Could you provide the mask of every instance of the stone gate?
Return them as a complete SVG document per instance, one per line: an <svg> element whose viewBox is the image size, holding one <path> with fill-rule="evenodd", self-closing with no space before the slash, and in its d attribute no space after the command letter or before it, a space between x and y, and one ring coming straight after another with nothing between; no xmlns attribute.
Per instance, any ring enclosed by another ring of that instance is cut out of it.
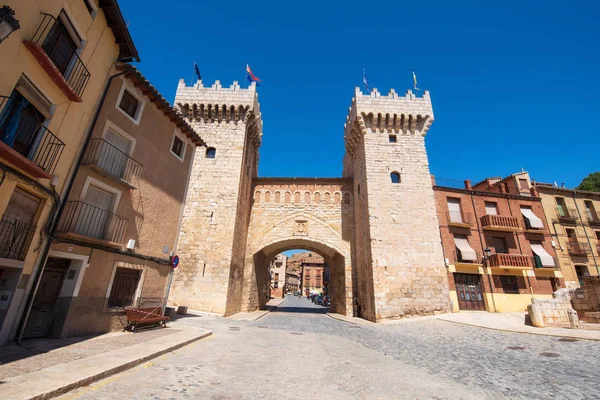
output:
<svg viewBox="0 0 600 400"><path fill-rule="evenodd" d="M227 89L218 82L205 88L200 80L190 88L181 80L176 94L175 105L211 147L193 154L194 164L189 183L178 249L181 263L174 276L170 299L176 304L227 315L265 307L268 286L268 264L275 255L289 249L300 248L314 251L323 256L330 267L332 311L374 320L450 311L448 287L424 138L434 118L429 93L417 98L410 90L402 97L392 90L384 97L375 89L367 96L356 89L344 128L346 148L341 178L265 178L257 176L259 153L262 135L262 120L255 84L244 90L236 82Z"/></svg>

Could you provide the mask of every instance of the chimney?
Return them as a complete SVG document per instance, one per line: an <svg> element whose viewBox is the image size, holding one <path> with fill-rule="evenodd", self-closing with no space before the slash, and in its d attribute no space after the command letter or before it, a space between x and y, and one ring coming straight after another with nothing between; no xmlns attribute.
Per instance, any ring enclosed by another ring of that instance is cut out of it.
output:
<svg viewBox="0 0 600 400"><path fill-rule="evenodd" d="M501 193L506 193L506 189L504 184L499 184L501 185L498 185L500 192Z"/></svg>
<svg viewBox="0 0 600 400"><path fill-rule="evenodd" d="M565 183L563 183L565 182L561 183L561 188L565 188Z"/></svg>
<svg viewBox="0 0 600 400"><path fill-rule="evenodd" d="M466 190L472 190L472 187L471 180L468 179L464 181L464 185Z"/></svg>
<svg viewBox="0 0 600 400"><path fill-rule="evenodd" d="M534 186L530 188L530 192L533 197L539 197L539 193L537 187Z"/></svg>

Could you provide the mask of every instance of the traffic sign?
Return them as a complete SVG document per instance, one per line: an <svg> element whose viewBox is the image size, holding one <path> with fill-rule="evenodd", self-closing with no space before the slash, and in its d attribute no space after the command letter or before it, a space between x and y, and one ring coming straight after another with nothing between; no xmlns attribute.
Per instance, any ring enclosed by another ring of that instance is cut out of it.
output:
<svg viewBox="0 0 600 400"><path fill-rule="evenodd" d="M176 269L179 264L179 259L178 255L175 255L171 260L171 266Z"/></svg>

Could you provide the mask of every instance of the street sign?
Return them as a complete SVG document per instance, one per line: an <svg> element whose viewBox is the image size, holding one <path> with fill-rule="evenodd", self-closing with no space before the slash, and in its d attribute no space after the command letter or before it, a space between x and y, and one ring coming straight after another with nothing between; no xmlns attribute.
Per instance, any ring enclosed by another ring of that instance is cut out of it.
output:
<svg viewBox="0 0 600 400"><path fill-rule="evenodd" d="M171 266L176 269L179 264L179 259L178 255L175 255L171 260Z"/></svg>

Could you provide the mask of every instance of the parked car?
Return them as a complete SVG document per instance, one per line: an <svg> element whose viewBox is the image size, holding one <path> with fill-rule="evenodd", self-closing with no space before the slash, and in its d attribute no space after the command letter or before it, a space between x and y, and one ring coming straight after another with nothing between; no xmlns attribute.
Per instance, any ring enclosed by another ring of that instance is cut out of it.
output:
<svg viewBox="0 0 600 400"><path fill-rule="evenodd" d="M294 296L300 296L300 292L299 291L295 291L297 292L294 292Z"/></svg>
<svg viewBox="0 0 600 400"><path fill-rule="evenodd" d="M323 305L323 297L325 296L321 295L318 295L316 299L316 304L319 305Z"/></svg>

